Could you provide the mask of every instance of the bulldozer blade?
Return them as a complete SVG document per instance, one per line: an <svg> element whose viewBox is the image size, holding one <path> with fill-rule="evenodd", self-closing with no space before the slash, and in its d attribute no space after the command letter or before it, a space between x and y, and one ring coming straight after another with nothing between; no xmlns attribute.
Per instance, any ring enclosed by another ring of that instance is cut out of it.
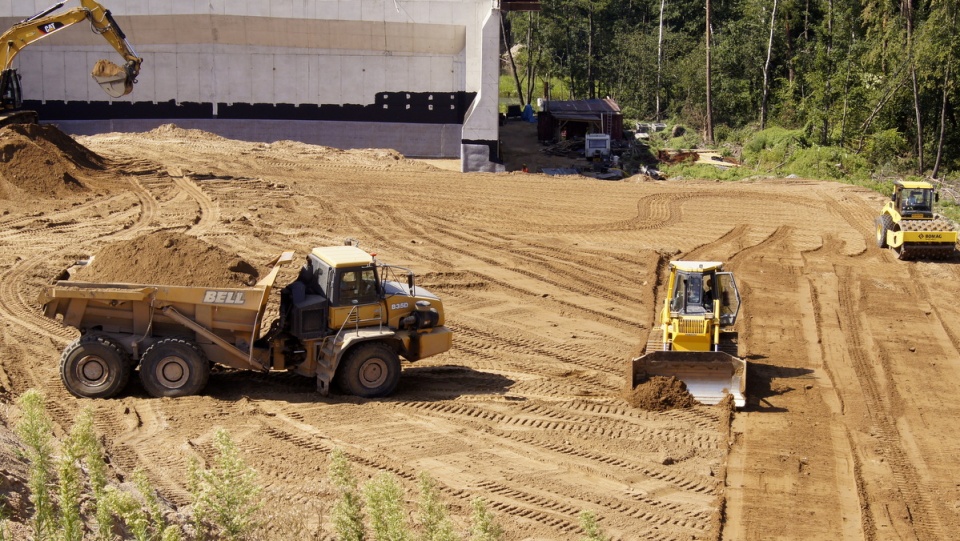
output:
<svg viewBox="0 0 960 541"><path fill-rule="evenodd" d="M654 351L632 360L632 383L634 387L653 376L675 377L683 382L692 396L699 402L706 405L713 405L722 401L728 393L733 396L735 407L740 408L745 405L746 361L724 352Z"/></svg>

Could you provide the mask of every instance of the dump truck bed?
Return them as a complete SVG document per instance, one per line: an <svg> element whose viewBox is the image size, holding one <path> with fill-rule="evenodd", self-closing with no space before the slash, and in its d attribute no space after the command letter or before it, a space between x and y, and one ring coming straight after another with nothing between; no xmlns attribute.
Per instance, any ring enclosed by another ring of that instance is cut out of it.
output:
<svg viewBox="0 0 960 541"><path fill-rule="evenodd" d="M84 332L93 330L129 337L131 342L124 344L135 352L142 348L140 340L156 337L189 337L195 339L211 361L238 368L264 369L252 357L252 344L259 336L267 301L280 266L293 259L293 252L286 252L275 260L271 272L254 286L243 288L59 281L43 289L39 298L45 316L54 319L62 316L62 323Z"/></svg>

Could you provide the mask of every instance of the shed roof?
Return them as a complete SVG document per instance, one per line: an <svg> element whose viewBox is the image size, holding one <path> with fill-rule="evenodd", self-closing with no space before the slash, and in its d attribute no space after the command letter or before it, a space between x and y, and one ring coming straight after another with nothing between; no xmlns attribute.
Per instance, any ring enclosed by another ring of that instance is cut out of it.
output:
<svg viewBox="0 0 960 541"><path fill-rule="evenodd" d="M554 118L566 120L595 120L606 114L620 115L621 111L620 106L610 97L601 99L572 100L564 101L547 101L544 106L544 110L549 112Z"/></svg>

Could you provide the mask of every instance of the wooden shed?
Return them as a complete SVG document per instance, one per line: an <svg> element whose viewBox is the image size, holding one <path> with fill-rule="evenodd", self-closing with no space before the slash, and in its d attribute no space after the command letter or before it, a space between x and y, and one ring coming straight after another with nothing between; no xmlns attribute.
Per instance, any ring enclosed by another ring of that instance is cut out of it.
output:
<svg viewBox="0 0 960 541"><path fill-rule="evenodd" d="M619 105L610 97L601 99L574 100L566 101L543 101L543 109L538 116L538 136L541 141L561 140L576 137L583 137L589 133L604 133L610 135L612 140L623 140L623 119Z"/></svg>

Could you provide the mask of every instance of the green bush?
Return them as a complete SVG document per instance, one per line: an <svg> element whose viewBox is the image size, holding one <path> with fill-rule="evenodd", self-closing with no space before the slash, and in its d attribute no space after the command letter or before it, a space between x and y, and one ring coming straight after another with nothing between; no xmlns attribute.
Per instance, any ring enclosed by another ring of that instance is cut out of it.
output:
<svg viewBox="0 0 960 541"><path fill-rule="evenodd" d="M214 435L214 445L218 453L213 462L213 468L201 469L196 461L192 461L189 468L190 490L194 499L194 524L199 538L206 530L206 520L212 522L223 538L234 540L243 539L249 536L257 527L256 517L260 508L259 495L262 489L256 482L257 475L255 471L245 464L236 445L225 430L219 428Z"/></svg>
<svg viewBox="0 0 960 541"><path fill-rule="evenodd" d="M404 495L394 475L387 473L381 473L367 483L364 487L364 494L374 540L379 541L408 541L410 537L403 507Z"/></svg>
<svg viewBox="0 0 960 541"><path fill-rule="evenodd" d="M337 498L332 511L332 520L336 537L340 541L363 541L365 537L365 531L363 521L362 500L358 489L358 484L344 453L337 449L332 452L329 474L333 486L337 493Z"/></svg>
<svg viewBox="0 0 960 541"><path fill-rule="evenodd" d="M54 509L51 491L54 467L53 450L54 452L53 425L45 409L42 395L37 390L27 390L17 401L21 409L21 417L16 426L16 432L24 446L24 455L28 462L28 473L27 486L30 492L29 500L33 505L32 525L34 541L42 541L51 538L55 523Z"/></svg>
<svg viewBox="0 0 960 541"><path fill-rule="evenodd" d="M597 519L593 512L589 511L582 511L579 516L581 528L583 529L586 535L581 541L609 541L609 538L603 534L597 523Z"/></svg>
<svg viewBox="0 0 960 541"><path fill-rule="evenodd" d="M441 500L440 495L435 482L428 473L422 472L419 477L419 483L420 495L418 516L421 529L419 541L454 541L458 539L448 515L448 510Z"/></svg>
<svg viewBox="0 0 960 541"><path fill-rule="evenodd" d="M470 541L501 541L505 538L505 534L502 528L497 522L495 517L488 509L485 501L481 498L473 499L472 506L473 512L472 516Z"/></svg>

